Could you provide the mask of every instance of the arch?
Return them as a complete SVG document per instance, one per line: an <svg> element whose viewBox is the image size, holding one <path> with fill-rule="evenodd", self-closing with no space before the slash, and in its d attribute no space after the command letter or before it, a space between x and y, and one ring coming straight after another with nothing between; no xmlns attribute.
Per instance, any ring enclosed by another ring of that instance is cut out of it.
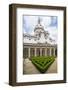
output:
<svg viewBox="0 0 68 90"><path fill-rule="evenodd" d="M57 58L57 49L56 47L55 54Z"/></svg>
<svg viewBox="0 0 68 90"><path fill-rule="evenodd" d="M51 49L47 48L47 56L51 55L50 54L50 50Z"/></svg>
<svg viewBox="0 0 68 90"><path fill-rule="evenodd" d="M31 57L34 56L34 48L31 48L30 51L30 55Z"/></svg>
<svg viewBox="0 0 68 90"><path fill-rule="evenodd" d="M40 56L40 48L37 48L37 56Z"/></svg>
<svg viewBox="0 0 68 90"><path fill-rule="evenodd" d="M42 56L45 56L45 48L42 48Z"/></svg>
<svg viewBox="0 0 68 90"><path fill-rule="evenodd" d="M23 57L26 58L28 57L28 48L23 48Z"/></svg>

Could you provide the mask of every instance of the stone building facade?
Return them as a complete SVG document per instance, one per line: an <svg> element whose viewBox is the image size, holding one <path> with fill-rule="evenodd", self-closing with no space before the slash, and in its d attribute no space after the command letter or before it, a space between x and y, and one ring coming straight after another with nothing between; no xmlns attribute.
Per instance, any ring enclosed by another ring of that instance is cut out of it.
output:
<svg viewBox="0 0 68 90"><path fill-rule="evenodd" d="M57 56L57 45L56 41L52 39L49 35L50 35L48 31L44 30L44 28L41 24L40 18L38 18L38 22L34 29L34 35L27 34L23 34L23 40L24 38L23 43L23 57L26 58L30 58L32 56Z"/></svg>

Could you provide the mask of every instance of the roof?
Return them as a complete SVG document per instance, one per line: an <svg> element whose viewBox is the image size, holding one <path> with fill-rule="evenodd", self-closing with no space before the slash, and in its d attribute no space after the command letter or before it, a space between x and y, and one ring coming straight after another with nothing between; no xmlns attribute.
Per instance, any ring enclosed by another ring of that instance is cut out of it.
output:
<svg viewBox="0 0 68 90"><path fill-rule="evenodd" d="M56 47L58 45L56 44L52 44L54 45L47 43L24 43L24 46L28 46L41 47Z"/></svg>

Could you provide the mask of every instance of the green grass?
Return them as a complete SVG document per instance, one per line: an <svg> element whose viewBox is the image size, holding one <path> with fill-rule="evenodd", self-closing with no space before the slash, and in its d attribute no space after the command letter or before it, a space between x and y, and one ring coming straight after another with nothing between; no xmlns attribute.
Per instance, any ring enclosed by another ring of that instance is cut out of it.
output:
<svg viewBox="0 0 68 90"><path fill-rule="evenodd" d="M30 58L32 62L38 69L41 73L45 73L51 64L55 61L55 57L53 56L41 56L39 57L32 57Z"/></svg>

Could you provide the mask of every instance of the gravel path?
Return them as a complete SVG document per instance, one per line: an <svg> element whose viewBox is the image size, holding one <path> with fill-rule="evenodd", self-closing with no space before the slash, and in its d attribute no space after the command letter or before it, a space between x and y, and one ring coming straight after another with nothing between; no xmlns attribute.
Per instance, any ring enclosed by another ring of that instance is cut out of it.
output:
<svg viewBox="0 0 68 90"><path fill-rule="evenodd" d="M57 59L55 59L55 60L51 65L46 72L47 73L57 73Z"/></svg>
<svg viewBox="0 0 68 90"><path fill-rule="evenodd" d="M23 69L24 67L23 72L25 74L40 74L40 72L38 70L29 59L25 59L24 64L24 65Z"/></svg>
<svg viewBox="0 0 68 90"><path fill-rule="evenodd" d="M25 59L24 62L23 73L26 74L41 74L39 71L33 64L29 59ZM53 63L48 69L45 73L57 73L57 59L55 59L55 61Z"/></svg>

